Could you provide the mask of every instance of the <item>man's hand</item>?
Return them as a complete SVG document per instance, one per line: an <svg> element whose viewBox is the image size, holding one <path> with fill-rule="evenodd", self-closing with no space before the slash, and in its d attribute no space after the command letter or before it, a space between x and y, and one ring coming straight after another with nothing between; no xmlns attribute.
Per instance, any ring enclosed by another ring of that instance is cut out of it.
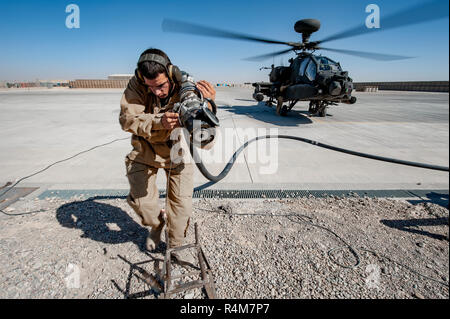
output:
<svg viewBox="0 0 450 319"><path fill-rule="evenodd" d="M162 118L161 122L164 128L170 130L180 126L179 121L179 113L165 112Z"/></svg>
<svg viewBox="0 0 450 319"><path fill-rule="evenodd" d="M204 98L208 98L214 101L215 99L216 93L215 89L209 82L202 80L198 82L197 81L196 86L198 89L202 94ZM209 107L212 111L212 108L210 104Z"/></svg>

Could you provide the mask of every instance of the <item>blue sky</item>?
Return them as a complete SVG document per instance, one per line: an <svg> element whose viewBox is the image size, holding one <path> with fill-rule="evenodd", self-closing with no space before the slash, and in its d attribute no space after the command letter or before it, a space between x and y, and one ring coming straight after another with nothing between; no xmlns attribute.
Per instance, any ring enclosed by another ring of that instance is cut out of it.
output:
<svg viewBox="0 0 450 319"><path fill-rule="evenodd" d="M204 79L214 82L225 81L241 83L267 79L267 70L259 71L259 67L287 62L294 54L288 54L261 62L250 62L242 59L248 57L285 49L285 46L162 32L161 24L165 17L284 41L300 41L301 36L292 29L298 19L315 18L321 21L322 27L310 40L318 40L351 27L363 24L368 14L364 10L369 3L377 4L381 10L381 27L383 27L383 16L424 1L420 0L400 0L396 1L376 0L332 0L310 1L303 0L211 1L93 0L74 0L70 1L52 0L35 1L23 0L19 1L1 1L0 8L1 48L0 53L0 80L70 79L83 78L104 78L113 73L133 73L140 52L149 47L157 47L167 52L173 63L192 74L197 80ZM326 47L411 56L416 58L402 61L381 62L329 52L322 52L342 65L356 81L384 81L449 80L449 24L448 17L437 21L329 42ZM80 29L68 29L65 25L67 14L64 9L72 2L80 7ZM446 4L448 13L448 0L441 0Z"/></svg>

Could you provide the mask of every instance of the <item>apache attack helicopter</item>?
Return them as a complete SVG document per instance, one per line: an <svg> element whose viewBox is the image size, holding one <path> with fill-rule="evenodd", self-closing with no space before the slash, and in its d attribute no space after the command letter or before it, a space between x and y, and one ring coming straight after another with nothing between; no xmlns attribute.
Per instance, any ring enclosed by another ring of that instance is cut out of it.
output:
<svg viewBox="0 0 450 319"><path fill-rule="evenodd" d="M276 113L279 115L285 115L295 106L298 101L310 101L309 107L308 111L312 114L316 114L322 117L326 117L326 110L328 105L334 105L339 102L343 103L352 104L356 103L356 97L352 96L353 86L353 81L348 75L348 71L343 71L339 63L334 61L327 57L310 53L306 50L317 50L317 44L309 42L310 35L314 32L318 31L320 27L320 21L313 19L304 19L296 22L294 27L295 31L302 34L303 43L289 43L293 48L276 53L276 55L283 54L292 50L296 52L297 56L295 59L289 59L289 67L271 65L271 71L269 75L270 82L257 82L252 84L255 88L253 95L254 99L259 102L263 101L265 95L269 98L266 102L266 106L271 106L276 100ZM254 59L266 58L267 55L251 58ZM282 105L287 100L288 105Z"/></svg>
<svg viewBox="0 0 450 319"><path fill-rule="evenodd" d="M309 112L314 115L326 116L327 106L342 103L352 104L356 102L356 97L352 96L353 86L353 81L349 76L348 72L343 70L339 63L325 56L314 54L316 50L324 50L382 61L391 61L412 58L410 57L341 49L323 48L322 43L378 31L383 31L403 26L416 24L448 17L448 1L439 0L420 4L382 18L381 23L381 28L370 29L364 24L343 31L318 41L310 41L311 34L320 29L320 21L315 19L305 19L297 21L294 26L295 31L302 34L302 42L287 42L263 38L199 25L165 18L162 24L163 31L183 33L275 44L287 45L291 48L276 52L248 58L246 60L259 61L287 53L291 51L295 52L296 57L289 59L290 64L288 67L272 65L269 77L270 82L259 82L251 84L255 87L253 98L260 103L267 97L266 105L271 106L276 102L276 114L285 116L295 105L299 101L310 101ZM284 105L285 101L289 105Z"/></svg>

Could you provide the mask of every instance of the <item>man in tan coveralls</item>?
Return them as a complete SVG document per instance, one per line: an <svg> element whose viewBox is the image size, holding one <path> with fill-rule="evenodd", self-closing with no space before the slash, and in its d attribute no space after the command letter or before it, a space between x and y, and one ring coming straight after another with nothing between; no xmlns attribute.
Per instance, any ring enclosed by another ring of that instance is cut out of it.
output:
<svg viewBox="0 0 450 319"><path fill-rule="evenodd" d="M156 184L157 173L159 168L164 169L168 178L167 201L167 217L170 248L183 245L192 212L193 174L193 163L183 163L175 164L171 161L170 153L173 142L169 139L173 129L180 126L177 113L170 112L175 103L179 102L179 84L174 74L170 60L163 51L156 49L148 49L141 54L141 59L149 56L157 61L147 61L139 63L134 77L130 80L121 100L121 110L119 119L122 129L133 134L131 140L133 150L127 155L125 160L127 175L130 185L130 192L127 198L129 204L140 217L143 225L152 227L146 245L148 250L154 250L159 244L164 223L158 201L159 194ZM205 98L215 99L215 90L211 84L205 81L199 81L196 85ZM193 258L183 250L174 256L180 261L192 262Z"/></svg>

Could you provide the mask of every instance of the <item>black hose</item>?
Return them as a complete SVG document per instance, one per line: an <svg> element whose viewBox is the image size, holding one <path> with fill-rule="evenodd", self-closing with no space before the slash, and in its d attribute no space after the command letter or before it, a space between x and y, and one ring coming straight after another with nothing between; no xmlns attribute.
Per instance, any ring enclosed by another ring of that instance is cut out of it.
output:
<svg viewBox="0 0 450 319"><path fill-rule="evenodd" d="M78 153L68 158L55 162L40 170L39 171L25 177L18 179L11 187L7 188L4 192L0 194L0 197L4 196L7 193L11 190L18 184L22 181L29 178L34 176L47 170L53 166L59 163L67 161L82 154L89 152L97 148L98 148L114 143L114 142L129 139L129 137L125 137L127 138L114 139L116 140L99 145L93 147L87 150ZM12 184L12 182L7 182L4 186L0 187L0 189L6 188L8 186Z"/></svg>
<svg viewBox="0 0 450 319"><path fill-rule="evenodd" d="M381 161L427 169L442 171L449 171L448 167L434 165L415 162L401 160L363 153L340 148L304 138L295 136L285 135L267 135L263 136L259 136L248 141L241 146L232 156L230 160L220 174L216 176L212 175L205 167L200 158L193 143L190 143L190 152L198 168L204 177L213 182L218 182L227 176L239 154L251 143L258 140L273 138L284 139L289 139L311 144L320 147L335 151L352 155Z"/></svg>

